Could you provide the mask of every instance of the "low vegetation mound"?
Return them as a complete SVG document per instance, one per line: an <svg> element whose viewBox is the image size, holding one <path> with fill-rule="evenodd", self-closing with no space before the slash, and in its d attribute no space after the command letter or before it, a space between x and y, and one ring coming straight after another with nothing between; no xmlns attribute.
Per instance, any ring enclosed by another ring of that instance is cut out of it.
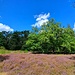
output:
<svg viewBox="0 0 75 75"><path fill-rule="evenodd" d="M74 66L75 59L75 55L54 55L40 54L35 54L23 53L21 54L17 53L19 54L14 54L0 55L0 75L4 75L2 74L7 75L75 75L75 64Z"/></svg>

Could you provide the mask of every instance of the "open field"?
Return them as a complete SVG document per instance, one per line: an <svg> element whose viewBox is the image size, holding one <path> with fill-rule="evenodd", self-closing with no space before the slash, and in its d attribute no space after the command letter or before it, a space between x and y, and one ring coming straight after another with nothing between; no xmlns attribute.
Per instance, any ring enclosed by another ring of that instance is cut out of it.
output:
<svg viewBox="0 0 75 75"><path fill-rule="evenodd" d="M1 54L0 57L0 75L75 75L75 55L54 55L50 54L52 55L42 54L38 54L24 53L12 53L8 54Z"/></svg>

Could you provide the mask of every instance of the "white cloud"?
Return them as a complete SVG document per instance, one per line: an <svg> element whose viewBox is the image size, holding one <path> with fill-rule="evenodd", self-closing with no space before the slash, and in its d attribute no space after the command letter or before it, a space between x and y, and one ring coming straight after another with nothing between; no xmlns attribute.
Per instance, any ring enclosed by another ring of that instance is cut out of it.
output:
<svg viewBox="0 0 75 75"><path fill-rule="evenodd" d="M49 17L50 17L50 13L46 14L35 15L34 18L36 18L36 23L31 26L35 27L37 27L35 26L39 27L43 25L43 23L46 23L47 22Z"/></svg>
<svg viewBox="0 0 75 75"><path fill-rule="evenodd" d="M74 22L74 26L73 30L75 31L75 24Z"/></svg>
<svg viewBox="0 0 75 75"><path fill-rule="evenodd" d="M0 32L4 31L8 31L6 32L11 31L15 31L7 25L0 23Z"/></svg>

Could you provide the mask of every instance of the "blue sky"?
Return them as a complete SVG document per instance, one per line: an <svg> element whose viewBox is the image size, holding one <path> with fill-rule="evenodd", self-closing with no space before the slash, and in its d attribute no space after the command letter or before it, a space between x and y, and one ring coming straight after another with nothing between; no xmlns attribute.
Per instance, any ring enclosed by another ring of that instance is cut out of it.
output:
<svg viewBox="0 0 75 75"><path fill-rule="evenodd" d="M7 31L14 31L12 30L17 31L15 30L19 31L26 30L31 30L32 26L37 26L38 24L38 27L41 26L42 23L47 21L51 18L54 18L57 22L61 22L63 26L65 26L66 28L67 24L70 24L72 28L74 27L75 17L75 8L73 7L73 3L75 0L0 0L0 31L6 30Z"/></svg>

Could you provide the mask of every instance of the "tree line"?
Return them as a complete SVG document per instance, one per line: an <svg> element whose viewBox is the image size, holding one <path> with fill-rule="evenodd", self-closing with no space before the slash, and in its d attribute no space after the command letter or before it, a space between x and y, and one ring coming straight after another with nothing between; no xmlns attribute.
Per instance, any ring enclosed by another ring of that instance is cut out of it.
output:
<svg viewBox="0 0 75 75"><path fill-rule="evenodd" d="M4 49L11 50L19 50L24 49L23 46L23 45L27 39L28 35L29 35L29 31L19 31L9 32L3 31L1 32L0 33L0 46L2 46L6 48Z"/></svg>
<svg viewBox="0 0 75 75"><path fill-rule="evenodd" d="M70 26L69 24L67 27L62 27L60 23L56 22L54 19L50 19L48 22L43 24L40 28L36 27L32 27L32 31L21 31L23 32L16 31L12 33L13 32L4 32L6 31L0 32L0 46L4 46L6 49L13 50L21 50L19 49L24 50L32 51L34 53L47 53L45 54L54 53L65 53L63 54L71 53L75 53L75 33L74 31Z"/></svg>

